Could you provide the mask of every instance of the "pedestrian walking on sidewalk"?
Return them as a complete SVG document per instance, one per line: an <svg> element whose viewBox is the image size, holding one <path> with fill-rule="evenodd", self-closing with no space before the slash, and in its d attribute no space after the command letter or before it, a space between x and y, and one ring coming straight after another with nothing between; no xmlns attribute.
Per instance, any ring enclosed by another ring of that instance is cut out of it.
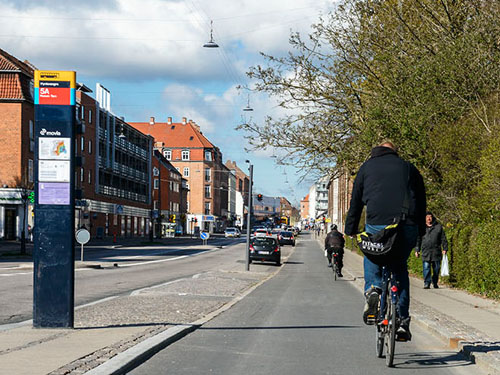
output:
<svg viewBox="0 0 500 375"><path fill-rule="evenodd" d="M429 289L432 281L433 288L438 288L438 282L442 258L448 251L448 244L444 230L442 226L435 218L429 210L426 214L426 226L424 235L418 237L415 255L417 257L422 256L423 266L424 289Z"/></svg>
<svg viewBox="0 0 500 375"><path fill-rule="evenodd" d="M374 234L400 219L405 196L409 197L409 204L408 215L400 222L402 234L401 247L396 255L398 261L391 264L391 269L399 283L399 311L401 319L401 324L397 334L399 340L411 340L409 306L410 302L407 260L415 246L418 234L423 235L425 228L426 196L423 179L416 167L400 158L392 142L384 142L379 146L372 148L371 156L360 168L357 174L353 185L351 201L345 225L345 234L352 236L358 234L358 227L364 205L366 208L366 219L365 232ZM376 314L382 285L382 266L375 264L364 256L365 297L366 301L363 316L364 324L373 324L367 317Z"/></svg>
<svg viewBox="0 0 500 375"><path fill-rule="evenodd" d="M337 263L338 267L337 270L337 274L339 277L343 277L341 271L343 267L344 244L345 244L344 236L337 229L337 225L333 224L331 226L331 230L325 238L325 250L327 251L328 267L332 267L332 254L335 253L337 254Z"/></svg>

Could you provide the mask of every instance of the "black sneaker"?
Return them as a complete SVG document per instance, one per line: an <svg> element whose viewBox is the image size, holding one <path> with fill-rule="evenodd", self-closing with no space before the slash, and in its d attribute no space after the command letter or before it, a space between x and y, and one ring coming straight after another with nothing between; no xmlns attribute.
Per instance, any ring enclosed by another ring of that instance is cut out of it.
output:
<svg viewBox="0 0 500 375"><path fill-rule="evenodd" d="M426 284L426 286L425 284L423 289L430 289L430 285Z"/></svg>
<svg viewBox="0 0 500 375"><path fill-rule="evenodd" d="M332 263L328 263L328 268L331 268L332 267Z"/></svg>
<svg viewBox="0 0 500 375"><path fill-rule="evenodd" d="M372 288L365 293L366 302L364 307L363 318L364 323L368 325L374 325L376 321L376 317L378 309L379 297L379 293L376 288Z"/></svg>
<svg viewBox="0 0 500 375"><path fill-rule="evenodd" d="M407 317L407 318L401 320L400 326L398 329L396 333L396 341L406 342L407 341L411 341L412 336L409 327L411 319L411 317Z"/></svg>
<svg viewBox="0 0 500 375"><path fill-rule="evenodd" d="M337 276L342 278L343 276L343 275L340 270L337 270Z"/></svg>
<svg viewBox="0 0 500 375"><path fill-rule="evenodd" d="M433 288L436 289L440 288L439 287L438 284L433 284Z"/></svg>

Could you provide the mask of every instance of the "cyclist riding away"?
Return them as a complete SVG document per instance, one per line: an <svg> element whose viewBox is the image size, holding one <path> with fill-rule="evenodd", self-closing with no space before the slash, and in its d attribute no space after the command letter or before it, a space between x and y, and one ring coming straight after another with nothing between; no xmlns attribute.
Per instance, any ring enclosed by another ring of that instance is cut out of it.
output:
<svg viewBox="0 0 500 375"><path fill-rule="evenodd" d="M422 176L412 164L400 158L393 143L385 142L372 149L370 158L360 167L354 182L350 206L345 225L345 234L353 236L359 232L358 227L364 205L366 208L366 221L365 232L374 234L401 217L401 210L407 191L409 200L409 213L401 225L402 241L395 260L391 265L391 269L394 274L399 285L399 315L401 319L401 324L397 334L398 341L411 340L409 307L410 301L407 260L416 243L417 236L425 234L426 194ZM379 297L382 283L381 267L364 257L365 296L366 300L363 316L364 324L374 324L368 317L377 314Z"/></svg>
<svg viewBox="0 0 500 375"><path fill-rule="evenodd" d="M332 254L335 253L337 254L337 277L343 277L341 271L343 266L344 244L345 243L343 235L337 229L337 225L332 224L330 228L331 230L327 235L325 239L325 250L327 251L328 267L332 267Z"/></svg>

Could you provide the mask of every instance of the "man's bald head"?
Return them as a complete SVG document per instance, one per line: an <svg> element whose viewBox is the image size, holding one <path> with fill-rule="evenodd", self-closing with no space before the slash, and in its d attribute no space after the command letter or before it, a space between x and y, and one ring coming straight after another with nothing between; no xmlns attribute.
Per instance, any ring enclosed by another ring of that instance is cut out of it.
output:
<svg viewBox="0 0 500 375"><path fill-rule="evenodd" d="M380 145L381 147L385 147L390 148L395 151L397 151L396 146L390 141L385 141L381 144Z"/></svg>

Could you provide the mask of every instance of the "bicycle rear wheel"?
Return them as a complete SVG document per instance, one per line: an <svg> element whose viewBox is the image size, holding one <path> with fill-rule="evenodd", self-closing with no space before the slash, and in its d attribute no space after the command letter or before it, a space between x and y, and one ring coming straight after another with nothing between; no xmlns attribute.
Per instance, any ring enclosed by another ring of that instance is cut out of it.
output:
<svg viewBox="0 0 500 375"><path fill-rule="evenodd" d="M387 309L386 319L388 320L387 332L386 337L386 364L389 368L393 366L395 346L396 326L396 304L392 301L388 304Z"/></svg>
<svg viewBox="0 0 500 375"><path fill-rule="evenodd" d="M337 266L335 257L332 254L332 269L334 276L334 280L337 280Z"/></svg>

